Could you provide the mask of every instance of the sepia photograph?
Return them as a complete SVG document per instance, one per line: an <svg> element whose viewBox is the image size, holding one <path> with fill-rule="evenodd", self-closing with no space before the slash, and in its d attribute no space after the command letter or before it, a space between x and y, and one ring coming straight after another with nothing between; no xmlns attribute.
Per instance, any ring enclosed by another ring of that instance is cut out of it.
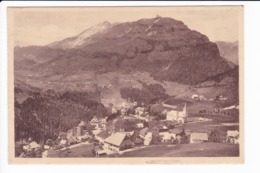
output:
<svg viewBox="0 0 260 173"><path fill-rule="evenodd" d="M9 127L9 163L40 163L107 164L116 162L127 164L160 163L243 163L244 154L243 103L243 43L243 6L175 6L159 7L8 7L8 39Z"/></svg>

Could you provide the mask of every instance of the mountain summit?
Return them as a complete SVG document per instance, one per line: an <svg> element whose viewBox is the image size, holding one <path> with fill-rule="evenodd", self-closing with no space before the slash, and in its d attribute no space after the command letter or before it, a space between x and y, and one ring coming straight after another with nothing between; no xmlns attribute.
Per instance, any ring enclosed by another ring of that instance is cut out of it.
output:
<svg viewBox="0 0 260 173"><path fill-rule="evenodd" d="M87 42L90 37L96 34L99 34L106 31L108 29L112 27L112 24L107 21L102 22L84 31L78 35L77 36L65 39L64 40L55 42L48 45L47 46L47 47L54 48L58 48L65 49L74 48L81 45L86 42Z"/></svg>

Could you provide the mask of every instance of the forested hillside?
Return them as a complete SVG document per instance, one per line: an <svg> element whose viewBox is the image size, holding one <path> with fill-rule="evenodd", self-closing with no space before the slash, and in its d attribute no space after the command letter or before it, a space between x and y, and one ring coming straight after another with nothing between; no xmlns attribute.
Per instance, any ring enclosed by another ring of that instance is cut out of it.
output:
<svg viewBox="0 0 260 173"><path fill-rule="evenodd" d="M91 94L84 92L74 92L56 93L53 91L48 93L44 92L33 92L29 94L30 96L23 102L19 104L16 100L15 103L15 137L16 141L24 139L32 138L39 142L44 141L49 138L55 139L60 132L65 132L78 124L82 120L89 120L95 116L101 117L107 114L105 107L100 103L94 100L91 100ZM25 91L15 88L16 95L20 94Z"/></svg>

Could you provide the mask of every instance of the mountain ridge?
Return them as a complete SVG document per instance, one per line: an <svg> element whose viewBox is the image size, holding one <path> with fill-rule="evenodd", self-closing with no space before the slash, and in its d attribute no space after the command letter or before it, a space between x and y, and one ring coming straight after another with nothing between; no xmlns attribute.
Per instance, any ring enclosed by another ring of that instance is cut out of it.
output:
<svg viewBox="0 0 260 173"><path fill-rule="evenodd" d="M221 57L217 44L209 41L208 37L196 31L190 29L181 21L166 17L155 17L157 18L142 19L132 22L118 23L112 24L107 21L87 29L74 37L51 43L46 46L34 46L21 48L15 48L15 65L20 68L15 69L20 74L28 77L28 73L33 77L48 81L53 81L53 78L57 79L57 83L65 80L70 81L74 80L73 76L80 76L77 82L86 84L86 80L94 82L97 75L109 72L127 73L132 72L148 72L152 78L158 81L167 81L190 85L196 85L206 80L223 73L230 71L234 66ZM81 40L80 44L73 44L76 40ZM95 32L90 31L94 28Z"/></svg>

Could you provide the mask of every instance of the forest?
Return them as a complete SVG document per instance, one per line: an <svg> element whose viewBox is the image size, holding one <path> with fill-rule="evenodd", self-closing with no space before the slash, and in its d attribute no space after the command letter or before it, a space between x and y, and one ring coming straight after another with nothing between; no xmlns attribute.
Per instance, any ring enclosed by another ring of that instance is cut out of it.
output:
<svg viewBox="0 0 260 173"><path fill-rule="evenodd" d="M29 97L22 103L18 103L15 99L15 141L26 140L29 138L31 138L37 142L43 142L49 139L54 139L62 132L66 132L73 127L74 127L82 120L87 121L91 119L95 116L100 117L107 115L107 110L102 104L97 101L93 99L93 93L81 92L76 92L68 91L64 93L44 92L40 92L31 92ZM16 88L15 92L16 96L19 92L26 92Z"/></svg>
<svg viewBox="0 0 260 173"><path fill-rule="evenodd" d="M167 98L169 96L166 94L166 90L159 84L147 84L143 82L142 85L142 89L131 87L129 87L121 88L120 93L122 98L123 98L132 102L136 102L140 105L143 104L148 105L153 104L161 100L163 100Z"/></svg>

